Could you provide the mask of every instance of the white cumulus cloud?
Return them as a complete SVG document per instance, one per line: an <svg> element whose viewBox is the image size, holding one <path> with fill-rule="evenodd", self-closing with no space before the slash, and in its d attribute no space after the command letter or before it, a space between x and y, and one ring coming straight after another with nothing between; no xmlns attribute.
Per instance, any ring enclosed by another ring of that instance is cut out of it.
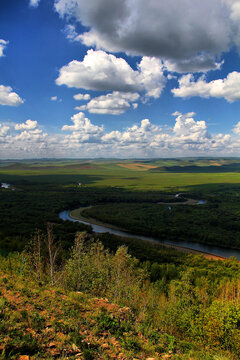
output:
<svg viewBox="0 0 240 360"><path fill-rule="evenodd" d="M10 127L4 124L0 124L0 140L4 140L1 138L3 138L9 133Z"/></svg>
<svg viewBox="0 0 240 360"><path fill-rule="evenodd" d="M118 115L123 113L128 110L131 106L131 103L136 101L140 97L138 93L122 93L115 91L115 92L104 95L97 97L94 98L85 105L81 107L78 108L81 110L87 110L91 113L102 114L107 114ZM134 105L132 104L134 109L135 107L136 109L136 104Z"/></svg>
<svg viewBox="0 0 240 360"><path fill-rule="evenodd" d="M29 119L24 123L18 124L15 125L15 130L32 130L36 129L36 128L38 125L37 121L33 121Z"/></svg>
<svg viewBox="0 0 240 360"><path fill-rule="evenodd" d="M123 58L119 58L113 55L100 50L96 51L89 49L83 60L83 61L74 60L67 65L62 67L60 70L59 76L56 81L57 85L66 85L69 87L82 88L88 90L108 91L129 92L140 92L144 91L147 97L151 97L158 98L163 90L166 80L163 71L163 66L160 60L155 58L143 57L141 61L138 65L138 70L133 70L127 62Z"/></svg>
<svg viewBox="0 0 240 360"><path fill-rule="evenodd" d="M36 7L34 8L38 7L38 6L40 2L40 0L30 0L29 6L30 5L32 7Z"/></svg>
<svg viewBox="0 0 240 360"><path fill-rule="evenodd" d="M30 120L20 124L8 123L0 123L0 152L3 158L66 157L107 157L111 156L128 158L135 157L143 157L198 156L204 156L237 155L240 150L240 122L235 125L235 135L218 133L213 135L208 132L207 123L203 120L195 120L196 116L193 112L185 114L178 112L174 112L175 124L171 127L165 127L165 124L157 125L147 118L126 128L113 131L107 131L103 125L96 125L81 112L71 116L71 124L63 125L61 134L49 135L44 133L37 122Z"/></svg>
<svg viewBox="0 0 240 360"><path fill-rule="evenodd" d="M123 91L129 91L136 90L137 86L136 84L138 73L132 69L124 59L115 57L114 55L108 54L103 51L88 50L87 54L81 63L81 61L74 60L67 65L61 68L59 76L56 81L57 85L61 85L65 84L69 87L81 88L89 90L95 90L106 91L110 90Z"/></svg>
<svg viewBox="0 0 240 360"><path fill-rule="evenodd" d="M240 135L240 121L234 126L233 131L234 133Z"/></svg>
<svg viewBox="0 0 240 360"><path fill-rule="evenodd" d="M25 123L17 124L12 123L6 124L0 124L0 153L3 154L3 158L26 158L41 157L45 157L49 156L51 147L51 139L48 138L46 133L41 130L37 121L33 121L29 119Z"/></svg>
<svg viewBox="0 0 240 360"><path fill-rule="evenodd" d="M195 144L195 146L198 145L207 143L211 138L207 131L206 121L195 121L194 119L195 113L190 113L182 114L177 112L172 115L177 116L174 128L173 127L173 132L176 138L176 142L184 144L184 145L189 144L192 146Z"/></svg>
<svg viewBox="0 0 240 360"><path fill-rule="evenodd" d="M76 94L72 97L76 100L79 101L83 100L85 101L90 100L91 97L90 94L84 94L78 93L80 94Z"/></svg>
<svg viewBox="0 0 240 360"><path fill-rule="evenodd" d="M159 98L164 87L166 82L166 79L163 73L163 66L161 61L160 60L153 57L143 57L141 61L138 65L139 73L139 81L142 85L144 88L146 92L146 96L155 98Z"/></svg>
<svg viewBox="0 0 240 360"><path fill-rule="evenodd" d="M20 97L17 93L13 92L11 87L9 86L0 85L0 105L13 106L17 106L23 103L24 101L24 100L20 98Z"/></svg>
<svg viewBox="0 0 240 360"><path fill-rule="evenodd" d="M2 39L0 39L0 57L4 56L4 53L3 52L6 47L8 43L9 42Z"/></svg>
<svg viewBox="0 0 240 360"><path fill-rule="evenodd" d="M79 112L71 117L71 119L73 123L73 125L64 125L61 130L71 132L73 133L71 135L67 135L65 139L65 142L83 142L81 143L90 142L88 143L94 142L98 142L103 133L103 126L100 127L91 123L91 121L81 112Z"/></svg>
<svg viewBox="0 0 240 360"><path fill-rule="evenodd" d="M34 143L43 142L44 138L48 135L46 134L44 134L41 129L36 129L34 130L25 130L20 133L20 134L15 136L14 140L17 141L28 141Z"/></svg>
<svg viewBox="0 0 240 360"><path fill-rule="evenodd" d="M65 136L63 143L64 148L68 151L76 151L80 149L86 151L86 144L88 144L89 155L93 157L95 152L95 156L103 156L110 153L119 156L124 156L128 157L135 156L153 157L165 156L202 155L206 154L227 153L231 154L237 143L233 142L229 134L224 134L210 135L207 130L207 126L205 121L195 121L195 113L190 113L182 114L176 111L173 115L176 117L175 124L172 129L165 130L163 126L155 125L148 119L143 119L139 125L135 124L121 131L119 130L109 132L105 131L104 127L95 125L82 113L78 113L71 118L73 125L65 125L61 130L70 132L70 134Z"/></svg>
<svg viewBox="0 0 240 360"><path fill-rule="evenodd" d="M183 76L179 79L179 88L172 89L172 93L177 97L187 98L189 97L198 96L204 98L208 98L212 97L219 98L225 98L228 102L232 102L240 100L240 73L235 71L229 74L225 79L219 79L207 82L204 76L200 77L197 81L194 80L194 76L192 74L188 74Z"/></svg>
<svg viewBox="0 0 240 360"><path fill-rule="evenodd" d="M53 96L49 99L54 102L59 101L57 102L62 102L62 99L57 97L58 96Z"/></svg>

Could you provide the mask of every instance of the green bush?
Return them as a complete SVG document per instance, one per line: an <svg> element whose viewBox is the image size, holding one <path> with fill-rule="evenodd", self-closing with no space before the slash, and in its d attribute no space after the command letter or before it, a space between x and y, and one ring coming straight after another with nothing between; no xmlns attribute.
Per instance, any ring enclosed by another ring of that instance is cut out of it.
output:
<svg viewBox="0 0 240 360"><path fill-rule="evenodd" d="M67 262L64 271L64 280L66 288L70 290L81 291L91 293L97 296L106 297L119 304L133 307L139 300L140 293L147 278L146 272L138 266L138 261L129 255L125 246L121 246L114 255L107 251L99 241L95 243L87 239L87 234L83 233L77 235L71 257Z"/></svg>

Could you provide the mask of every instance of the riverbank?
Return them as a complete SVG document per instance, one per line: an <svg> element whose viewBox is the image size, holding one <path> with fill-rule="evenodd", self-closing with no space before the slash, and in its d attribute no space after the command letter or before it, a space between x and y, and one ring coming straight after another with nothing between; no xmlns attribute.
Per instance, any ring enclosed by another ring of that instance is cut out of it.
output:
<svg viewBox="0 0 240 360"><path fill-rule="evenodd" d="M85 211L84 210L92 208L92 206L87 206L89 207L83 207L78 209L72 210L69 213L69 217L75 220L79 220L92 225L96 225L119 231L128 232L128 230L114 225L102 222L101 221L94 218L89 217L85 217L81 214Z"/></svg>
<svg viewBox="0 0 240 360"><path fill-rule="evenodd" d="M156 204L171 205L203 205L207 203L207 201L205 200L195 199L186 197L184 194L180 193L175 195L175 199L177 199L184 200L184 201L166 202L159 202Z"/></svg>
<svg viewBox="0 0 240 360"><path fill-rule="evenodd" d="M222 256L202 251L183 246L179 246L174 244L168 244L165 242L161 242L161 240L158 241L154 239L143 237L139 235L135 234L129 234L128 235L128 230L116 226L111 224L105 223L93 218L87 218L82 215L83 211L92 207L93 206L87 206L89 207L84 207L70 211L68 213L69 218L73 219L74 221L78 221L83 222L86 224L94 225L107 229L115 230L116 231L120 233L115 233L116 235L121 236L125 236L129 235L129 236L133 237L138 238L144 241L151 241L155 243L159 243L162 246L175 249L182 252L191 253L204 256L205 257L209 259L218 260L227 260L227 257ZM104 231L100 231L98 232L102 232ZM123 234L126 233L126 235Z"/></svg>
<svg viewBox="0 0 240 360"><path fill-rule="evenodd" d="M168 206L175 205L173 206L178 205L201 205L206 204L206 201L205 200L201 200L191 199L190 198L185 201L179 202L181 201L177 202L159 202L156 204L163 205L170 205Z"/></svg>

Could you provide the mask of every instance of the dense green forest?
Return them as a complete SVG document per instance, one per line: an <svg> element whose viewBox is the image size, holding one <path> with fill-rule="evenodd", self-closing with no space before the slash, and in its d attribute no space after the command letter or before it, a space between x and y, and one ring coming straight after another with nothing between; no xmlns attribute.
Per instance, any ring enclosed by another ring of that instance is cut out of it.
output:
<svg viewBox="0 0 240 360"><path fill-rule="evenodd" d="M58 224L57 231L66 248L72 244L75 232L87 228L83 225L69 222L64 223L58 218L59 211L91 205L99 205L85 211L85 215L93 217L108 223L117 225L138 234L150 235L160 239L192 241L235 248L240 249L240 225L239 221L240 209L239 200L240 188L237 184L207 185L189 188L179 198L175 198L176 191L146 191L132 190L110 187L102 187L78 186L75 177L65 175L50 179L46 176L40 177L27 177L21 178L15 176L7 177L12 186L8 189L0 188L0 249L6 251L23 249L36 229L45 230L47 222L53 222ZM180 205L186 198L203 199L208 202L203 205ZM160 202L173 203L171 209ZM178 205L173 204L178 201Z"/></svg>
<svg viewBox="0 0 240 360"><path fill-rule="evenodd" d="M127 202L152 202L165 201L169 196L161 192L153 192L127 191L122 189L106 188L78 187L76 183L60 184L56 182L51 183L43 180L38 183L38 178L33 181L11 179L12 188L6 189L0 189L0 249L5 251L16 250L22 250L36 230L39 229L44 230L48 221L59 225L55 230L66 248L72 245L75 233L80 230L87 229L90 231L90 227L78 223L64 222L60 220L58 215L60 211L67 209L73 209L82 206L114 202L114 203ZM62 178L67 182L73 179Z"/></svg>
<svg viewBox="0 0 240 360"><path fill-rule="evenodd" d="M203 197L206 201L206 204L181 205L181 202L174 204L169 203L169 205L158 203L114 203L95 206L84 210L81 214L85 217L95 218L103 222L115 225L129 230L137 234L142 234L161 239L190 241L240 249L240 212L239 199L240 187L230 188L225 187L216 191L216 189L214 195L210 195L208 191L185 193L182 198L199 198Z"/></svg>

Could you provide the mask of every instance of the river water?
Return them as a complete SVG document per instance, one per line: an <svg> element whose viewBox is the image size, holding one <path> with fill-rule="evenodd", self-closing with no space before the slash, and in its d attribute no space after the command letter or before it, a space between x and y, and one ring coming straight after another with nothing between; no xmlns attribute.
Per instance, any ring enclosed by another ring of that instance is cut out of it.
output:
<svg viewBox="0 0 240 360"><path fill-rule="evenodd" d="M1 186L0 187L7 189L10 187L10 184L5 183L1 183Z"/></svg>
<svg viewBox="0 0 240 360"><path fill-rule="evenodd" d="M123 237L135 238L153 242L162 243L167 245L171 245L183 247L211 254L228 258L232 256L236 257L240 262L240 251L232 249L213 246L192 242L183 241L159 240L159 239L146 236L138 235L133 234L125 231L113 229L106 226L102 226L89 223L90 222L74 219L69 216L70 210L66 210L59 213L59 218L65 221L68 220L74 222L79 222L88 225L90 225L95 233L106 233L106 232Z"/></svg>

